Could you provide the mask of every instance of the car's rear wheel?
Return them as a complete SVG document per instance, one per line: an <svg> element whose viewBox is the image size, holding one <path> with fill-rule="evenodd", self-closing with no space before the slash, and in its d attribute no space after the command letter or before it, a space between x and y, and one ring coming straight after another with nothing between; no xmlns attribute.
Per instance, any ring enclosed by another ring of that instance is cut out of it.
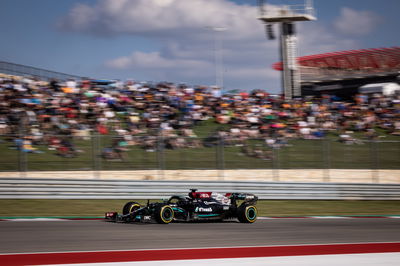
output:
<svg viewBox="0 0 400 266"><path fill-rule="evenodd" d="M129 214L130 213L140 208L141 208L140 204L136 202L129 202L125 204L123 208L123 215Z"/></svg>
<svg viewBox="0 0 400 266"><path fill-rule="evenodd" d="M253 205L242 204L238 209L238 213L237 214L238 220L242 223L254 223L257 219L258 212L256 207Z"/></svg>
<svg viewBox="0 0 400 266"><path fill-rule="evenodd" d="M171 206L167 205L163 205L159 204L155 209L155 213L154 216L157 223L163 224L167 224L173 221L174 217L174 212Z"/></svg>

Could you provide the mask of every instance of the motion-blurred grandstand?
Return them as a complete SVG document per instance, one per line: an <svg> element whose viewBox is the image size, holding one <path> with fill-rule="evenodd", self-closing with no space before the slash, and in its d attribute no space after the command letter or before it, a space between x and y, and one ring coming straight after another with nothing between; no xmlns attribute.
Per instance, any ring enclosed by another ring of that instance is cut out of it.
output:
<svg viewBox="0 0 400 266"><path fill-rule="evenodd" d="M400 103L399 89L388 96L382 93L358 94L358 88L368 83L398 81L400 66L399 47L393 48L340 52L299 58L302 72L304 98L289 99L260 90L235 92L224 94L217 88L210 86L195 86L165 82L153 82L97 80L3 62L0 71L4 73L0 78L0 171L61 170L220 169L370 169L399 169ZM274 65L274 69L280 69L279 63Z"/></svg>

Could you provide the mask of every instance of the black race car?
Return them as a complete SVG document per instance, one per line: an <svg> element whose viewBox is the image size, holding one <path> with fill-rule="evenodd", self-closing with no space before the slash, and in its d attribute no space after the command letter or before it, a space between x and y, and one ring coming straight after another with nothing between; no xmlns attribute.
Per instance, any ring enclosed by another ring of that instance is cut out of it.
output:
<svg viewBox="0 0 400 266"><path fill-rule="evenodd" d="M221 194L209 192L199 192L195 189L191 189L187 196L175 195L170 197L167 201L154 203L148 202L146 206L142 206L136 202L129 202L124 205L121 215L116 212L107 212L105 215L106 220L117 222L150 222L154 221L161 224L167 224L173 221L192 221L213 220L220 221L228 219L233 219L237 218L241 223L252 223L256 221L257 217L257 208L255 207L258 197L252 194L244 193L231 193ZM239 206L238 201L242 201Z"/></svg>

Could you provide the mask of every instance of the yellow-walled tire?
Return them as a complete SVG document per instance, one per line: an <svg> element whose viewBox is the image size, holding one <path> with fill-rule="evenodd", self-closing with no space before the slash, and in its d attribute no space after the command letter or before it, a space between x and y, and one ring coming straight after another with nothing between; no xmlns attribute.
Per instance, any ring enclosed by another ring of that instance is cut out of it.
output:
<svg viewBox="0 0 400 266"><path fill-rule="evenodd" d="M122 210L123 215L129 214L129 213L133 212L133 211L138 209L141 208L140 204L136 202L129 202L125 204L123 208L123 212Z"/></svg>
<svg viewBox="0 0 400 266"><path fill-rule="evenodd" d="M160 205L156 207L154 216L157 223L164 224L168 224L173 221L174 217L174 212L171 206L167 205Z"/></svg>
<svg viewBox="0 0 400 266"><path fill-rule="evenodd" d="M242 204L238 209L238 214L237 212L238 220L242 223L254 223L257 219L258 212L257 208L253 205L248 205Z"/></svg>

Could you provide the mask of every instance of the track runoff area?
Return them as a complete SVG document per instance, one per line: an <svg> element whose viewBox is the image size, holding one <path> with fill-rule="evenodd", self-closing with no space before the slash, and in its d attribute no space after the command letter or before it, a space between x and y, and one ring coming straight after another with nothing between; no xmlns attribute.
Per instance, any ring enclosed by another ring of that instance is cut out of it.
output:
<svg viewBox="0 0 400 266"><path fill-rule="evenodd" d="M164 263L171 265L231 265L275 265L279 266L294 265L353 265L374 265L398 266L400 259L400 219L379 219L375 218L355 219L304 219L288 218L260 220L252 224L243 224L234 222L218 223L175 223L167 225L151 224L117 224L100 221L5 221L0 223L0 265L140 265L149 266Z"/></svg>

